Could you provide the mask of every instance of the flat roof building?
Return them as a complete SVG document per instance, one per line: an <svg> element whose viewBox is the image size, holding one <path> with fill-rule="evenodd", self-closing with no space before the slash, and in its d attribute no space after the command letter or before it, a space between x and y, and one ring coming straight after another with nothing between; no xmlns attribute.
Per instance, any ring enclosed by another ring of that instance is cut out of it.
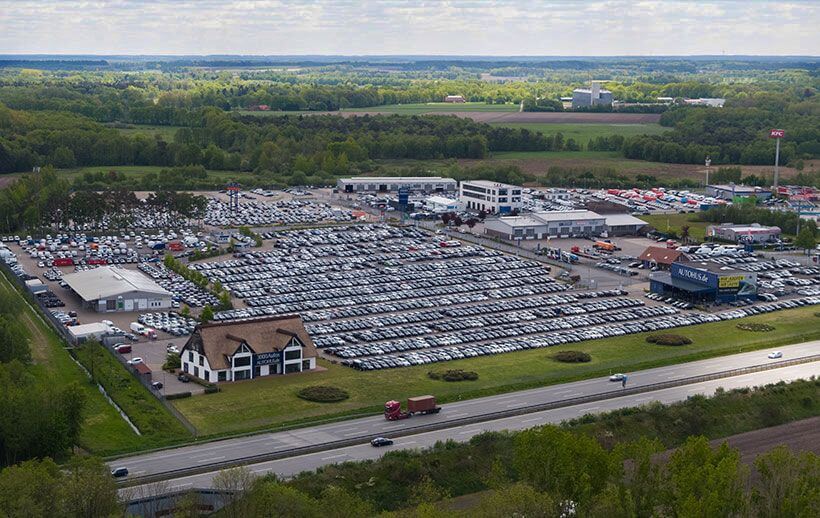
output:
<svg viewBox="0 0 820 518"><path fill-rule="evenodd" d="M111 266L103 266L93 269L64 275L63 279L68 285L83 301L84 305L100 312L136 311L151 309L166 309L171 307L171 293L164 289L151 279L140 272Z"/></svg>
<svg viewBox="0 0 820 518"><path fill-rule="evenodd" d="M707 235L723 240L738 243L762 243L780 240L781 228L774 226L763 226L757 223L746 225L737 225L730 223L715 225L708 227L707 231Z"/></svg>
<svg viewBox="0 0 820 518"><path fill-rule="evenodd" d="M485 234L510 240L523 239L544 239L548 238L588 236L592 237L601 235L606 229L605 217L591 211L583 210L573 210L569 211L548 211L536 212L516 217L501 217L484 220Z"/></svg>
<svg viewBox="0 0 820 518"><path fill-rule="evenodd" d="M492 214L506 214L522 209L522 188L519 186L483 180L475 180L473 181L461 181L459 188L459 200L468 211L482 211Z"/></svg>
<svg viewBox="0 0 820 518"><path fill-rule="evenodd" d="M732 269L719 264L703 262L676 262L671 265L669 272L653 272L650 276L650 291L694 302L727 302L739 299L755 299L757 295L757 274L750 272Z"/></svg>
<svg viewBox="0 0 820 518"><path fill-rule="evenodd" d="M636 235L645 231L648 226L646 222L629 214L608 214L604 216L609 237L610 236Z"/></svg>
<svg viewBox="0 0 820 518"><path fill-rule="evenodd" d="M463 205L459 200L438 196L429 196L424 201L424 205L426 209L436 213L445 212L455 212L460 211Z"/></svg>
<svg viewBox="0 0 820 518"><path fill-rule="evenodd" d="M709 185L706 189L708 195L719 199L731 200L736 197L749 197L754 196L760 199L767 199L772 196L772 192L761 187L736 184L729 184L727 185Z"/></svg>
<svg viewBox="0 0 820 518"><path fill-rule="evenodd" d="M199 325L181 350L182 371L207 382L239 381L264 376L293 373L316 369L316 348L299 315L287 315L261 319L223 322Z"/></svg>
<svg viewBox="0 0 820 518"><path fill-rule="evenodd" d="M340 178L337 182L337 187L340 192L348 193L369 192L397 192L400 188L405 188L412 192L447 192L454 193L457 189L457 181L451 178L435 177L353 177L351 178Z"/></svg>

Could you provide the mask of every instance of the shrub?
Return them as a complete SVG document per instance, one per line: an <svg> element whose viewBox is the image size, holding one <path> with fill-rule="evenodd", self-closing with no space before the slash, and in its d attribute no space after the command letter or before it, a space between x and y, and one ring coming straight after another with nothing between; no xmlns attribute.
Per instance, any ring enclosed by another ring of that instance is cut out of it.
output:
<svg viewBox="0 0 820 518"><path fill-rule="evenodd" d="M192 396L191 392L183 392L181 393L171 394L167 394L165 397L166 400L171 400L187 398Z"/></svg>
<svg viewBox="0 0 820 518"><path fill-rule="evenodd" d="M591 361L591 356L587 353L579 351L574 351L571 350L567 351L562 351L558 352L551 356L553 360L566 363L585 363Z"/></svg>
<svg viewBox="0 0 820 518"><path fill-rule="evenodd" d="M692 340L685 336L673 334L661 334L657 335L651 335L646 338L646 342L662 345L678 346L691 344Z"/></svg>
<svg viewBox="0 0 820 518"><path fill-rule="evenodd" d="M204 392L205 394L209 394L216 393L220 391L219 387L215 385L208 385L210 386L205 386Z"/></svg>
<svg viewBox="0 0 820 518"><path fill-rule="evenodd" d="M427 373L428 377L435 380L441 380L450 382L465 381L473 381L478 379L478 373L471 371L465 371L460 369L458 370L447 370L442 372L432 371Z"/></svg>
<svg viewBox="0 0 820 518"><path fill-rule="evenodd" d="M767 324L753 323L747 323L743 322L745 323L740 323L736 326L738 329L757 332L769 332L775 329L773 326Z"/></svg>
<svg viewBox="0 0 820 518"><path fill-rule="evenodd" d="M344 390L336 387L318 385L303 388L297 392L297 396L302 399L315 402L338 402L349 398L349 394Z"/></svg>

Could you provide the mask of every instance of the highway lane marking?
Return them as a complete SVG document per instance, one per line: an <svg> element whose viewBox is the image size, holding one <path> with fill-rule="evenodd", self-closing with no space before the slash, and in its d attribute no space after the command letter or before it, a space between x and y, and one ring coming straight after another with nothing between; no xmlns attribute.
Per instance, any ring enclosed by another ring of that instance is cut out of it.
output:
<svg viewBox="0 0 820 518"><path fill-rule="evenodd" d="M340 454L334 455L319 458L322 460L327 460L344 457L349 456L345 453Z"/></svg>
<svg viewBox="0 0 820 518"><path fill-rule="evenodd" d="M526 423L540 421L542 421L546 418L542 416L539 417L533 418L532 418L520 421L523 423Z"/></svg>
<svg viewBox="0 0 820 518"><path fill-rule="evenodd" d="M515 402L517 403L513 403L506 405L506 408L514 408L524 406L530 404L526 402Z"/></svg>
<svg viewBox="0 0 820 518"><path fill-rule="evenodd" d="M587 412L597 410L601 408L600 406L595 406L593 407L589 407L581 408L577 409L580 411Z"/></svg>
<svg viewBox="0 0 820 518"><path fill-rule="evenodd" d="M398 446L404 446L412 444L417 444L417 441L408 441L399 443L395 444Z"/></svg>
<svg viewBox="0 0 820 518"><path fill-rule="evenodd" d="M447 417L454 418L463 417L469 415L469 413L465 413L467 412L463 413L460 413L448 414Z"/></svg>
<svg viewBox="0 0 820 518"><path fill-rule="evenodd" d="M466 430L459 432L459 434L457 435L474 434L480 433L483 429L472 429L470 430Z"/></svg>
<svg viewBox="0 0 820 518"><path fill-rule="evenodd" d="M182 488L187 487L193 485L192 481L188 483L175 485L174 486L170 486L170 489Z"/></svg>

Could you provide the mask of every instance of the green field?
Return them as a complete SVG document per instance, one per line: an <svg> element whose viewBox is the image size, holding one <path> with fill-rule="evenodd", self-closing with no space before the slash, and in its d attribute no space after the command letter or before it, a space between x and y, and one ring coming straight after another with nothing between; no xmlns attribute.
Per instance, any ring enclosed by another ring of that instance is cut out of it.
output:
<svg viewBox="0 0 820 518"><path fill-rule="evenodd" d="M153 173L158 174L164 169L170 169L170 167L156 166L92 166L79 168L58 170L61 177L72 180L87 172L93 173L115 171L122 174L139 178L148 173ZM254 175L249 172L207 170L209 178L227 181L235 180L241 182L244 180L248 181L253 179Z"/></svg>
<svg viewBox="0 0 820 518"><path fill-rule="evenodd" d="M105 455L148 448L153 446L145 436L138 436L119 415L114 407L107 402L96 386L91 384L86 376L63 347L63 342L30 306L25 306L19 314L30 334L33 364L27 369L40 383L59 386L76 382L82 387L86 400L84 412L84 420L80 435L79 446L89 452L99 455ZM22 297L10 283L4 274L0 274L0 290L6 295L18 298Z"/></svg>
<svg viewBox="0 0 820 518"><path fill-rule="evenodd" d="M490 123L494 126L527 129L534 132L541 132L548 135L552 135L559 132L563 134L565 139L570 138L585 146L589 140L599 137L606 137L614 135L621 135L625 137L640 135L658 135L669 130L659 124L609 124L587 123Z"/></svg>
<svg viewBox="0 0 820 518"><path fill-rule="evenodd" d="M346 112L375 112L405 114L411 115L432 112L519 112L519 104L488 104L481 102L453 103L442 103L435 103L401 104L368 107L362 108L349 108L340 110Z"/></svg>
<svg viewBox="0 0 820 518"><path fill-rule="evenodd" d="M712 223L699 220L699 216L697 213L691 214L660 214L644 216L639 217L661 232L673 232L680 236L682 226L688 225L690 238L702 242L706 240L706 233L707 229Z"/></svg>
<svg viewBox="0 0 820 518"><path fill-rule="evenodd" d="M736 329L736 320L682 328L679 332L694 339L692 346L668 347L647 344L643 334L604 339L557 347L447 362L443 364L370 372L361 372L322 360L318 364L328 370L281 377L268 377L246 382L223 384L221 392L174 401L175 406L196 426L202 435L226 434L315 422L331 418L379 412L384 401L424 394L435 394L442 403L591 377L603 377L612 372L626 372L663 365L820 338L820 319L814 316L818 308L807 307L748 318L749 322L773 323L777 330L767 333L750 333ZM349 400L330 404L307 402L296 397L296 392L303 387L318 384L340 387L350 393ZM430 380L425 373L431 370L462 369L478 372L478 381L453 383ZM582 350L592 355L592 362L584 364L565 364L552 361L549 356L558 350Z"/></svg>

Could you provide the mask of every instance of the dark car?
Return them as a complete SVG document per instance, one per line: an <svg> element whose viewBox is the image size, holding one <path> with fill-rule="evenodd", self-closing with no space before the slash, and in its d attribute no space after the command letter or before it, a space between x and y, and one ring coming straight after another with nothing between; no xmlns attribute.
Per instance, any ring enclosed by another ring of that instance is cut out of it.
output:
<svg viewBox="0 0 820 518"><path fill-rule="evenodd" d="M179 374L177 378L179 382L187 383L191 380L190 379L186 374L181 374L183 373Z"/></svg>
<svg viewBox="0 0 820 518"><path fill-rule="evenodd" d="M156 381L157 382L152 382L151 386L156 390L159 390L163 388L163 386L162 382Z"/></svg>
<svg viewBox="0 0 820 518"><path fill-rule="evenodd" d="M376 447L389 446L394 444L394 441L390 439L382 437L378 437L371 440L371 446Z"/></svg>
<svg viewBox="0 0 820 518"><path fill-rule="evenodd" d="M124 467L119 467L112 470L111 469L111 473L112 477L119 478L124 477L128 475L128 469Z"/></svg>

